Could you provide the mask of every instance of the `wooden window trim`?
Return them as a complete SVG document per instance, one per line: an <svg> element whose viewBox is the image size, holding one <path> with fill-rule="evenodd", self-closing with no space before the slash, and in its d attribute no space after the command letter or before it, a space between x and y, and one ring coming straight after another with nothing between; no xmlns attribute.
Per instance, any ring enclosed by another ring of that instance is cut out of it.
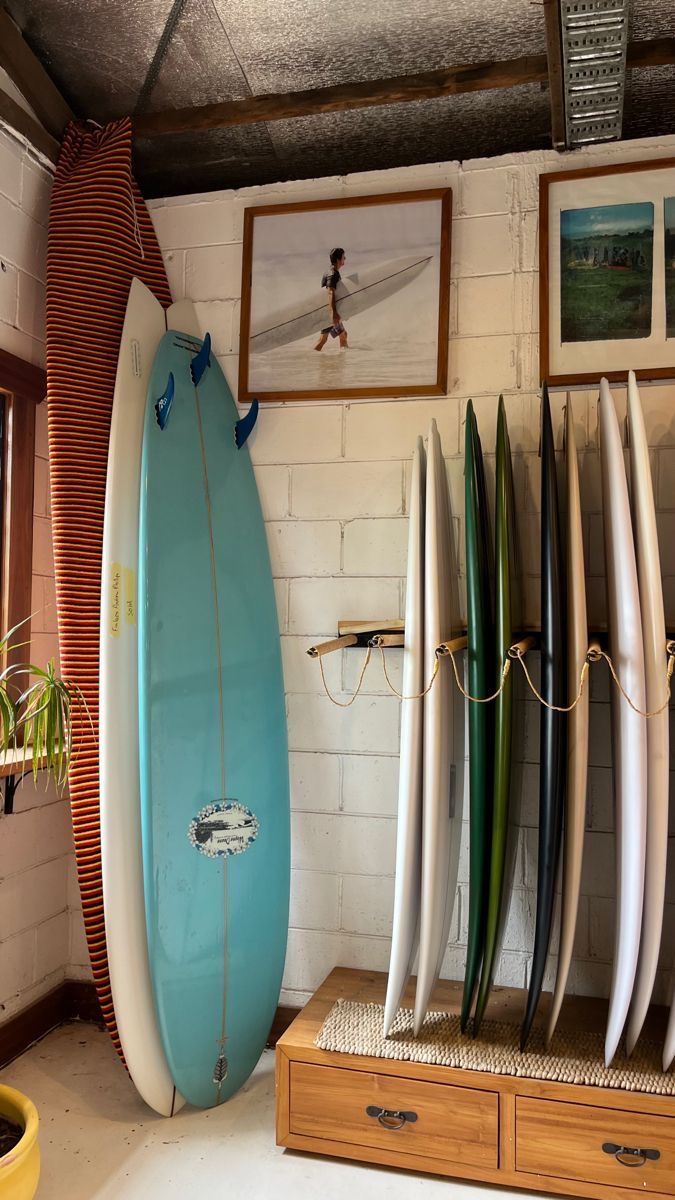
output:
<svg viewBox="0 0 675 1200"><path fill-rule="evenodd" d="M3 488L2 547L2 584L0 588L0 630L3 634L28 616L31 610L32 582L33 506L36 407L46 395L46 373L41 369L0 348L0 391L6 395L5 429L2 471ZM7 656L7 663L26 661L26 647L22 646ZM30 638L30 622L22 627L20 642L27 642Z"/></svg>

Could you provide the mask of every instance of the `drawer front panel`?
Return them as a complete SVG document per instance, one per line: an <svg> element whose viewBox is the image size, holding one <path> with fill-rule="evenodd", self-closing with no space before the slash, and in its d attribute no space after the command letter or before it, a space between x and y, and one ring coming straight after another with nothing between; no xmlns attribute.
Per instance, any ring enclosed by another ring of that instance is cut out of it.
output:
<svg viewBox="0 0 675 1200"><path fill-rule="evenodd" d="M675 1194L675 1121L668 1117L625 1112L569 1103L518 1097L516 1103L516 1166L518 1171L552 1177L605 1184L642 1191ZM622 1152L622 1148L649 1152L648 1157Z"/></svg>
<svg viewBox="0 0 675 1200"><path fill-rule="evenodd" d="M294 1134L377 1148L397 1156L408 1153L453 1162L496 1168L498 1164L498 1097L495 1093L357 1071L292 1062L290 1069L290 1130Z"/></svg>

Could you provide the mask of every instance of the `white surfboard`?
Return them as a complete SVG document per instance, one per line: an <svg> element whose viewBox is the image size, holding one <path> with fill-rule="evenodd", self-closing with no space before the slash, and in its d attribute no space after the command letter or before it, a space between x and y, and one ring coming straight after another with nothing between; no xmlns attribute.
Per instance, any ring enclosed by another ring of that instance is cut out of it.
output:
<svg viewBox="0 0 675 1200"><path fill-rule="evenodd" d="M664 1045L662 1066L664 1071L668 1070L675 1058L675 977L674 975L670 1015Z"/></svg>
<svg viewBox="0 0 675 1200"><path fill-rule="evenodd" d="M163 307L138 279L132 281L121 342L112 411L103 537L100 652L100 809L103 887L106 935L113 1002L122 1048L132 1080L146 1103L161 1115L172 1116L184 1103L170 1076L158 1030L148 964L141 850L138 720L137 567L141 445L148 381L155 353L166 327Z"/></svg>
<svg viewBox="0 0 675 1200"><path fill-rule="evenodd" d="M454 816L451 783L453 748L453 718L454 680L446 662L441 667L434 685L424 699L422 872L419 961L414 1008L414 1033L418 1036L424 1021L432 991L439 974L447 942L456 884L451 864L453 857ZM446 474L436 422L432 420L429 434L427 457L425 535L424 657L424 679L428 680L433 669L437 644L452 637L451 585L452 535Z"/></svg>
<svg viewBox="0 0 675 1200"><path fill-rule="evenodd" d="M411 972L418 942L420 902L422 829L422 769L424 700L420 695L424 686L424 612L424 520L425 456L422 438L418 438L413 457L409 507L409 521L402 694L419 699L402 700L395 888L392 939L384 1018L384 1037L388 1036Z"/></svg>
<svg viewBox="0 0 675 1200"><path fill-rule="evenodd" d="M606 1066L612 1062L622 1033L630 1005L639 954L644 889L647 799L647 720L635 712L612 683L612 715L617 875L617 912L613 971L605 1045ZM600 385L600 440L607 595L610 652L620 683L635 705L644 712L646 700L645 667L637 569L623 451L615 407L607 380L603 378Z"/></svg>
<svg viewBox="0 0 675 1200"><path fill-rule="evenodd" d="M548 1045L555 1030L563 1000L571 962L579 905L585 824L589 730L589 687L587 682L580 701L567 717L567 782L566 786L561 929L556 980L547 1026L546 1039ZM567 647L567 704L572 703L578 693L579 682L588 647L588 630L580 486L571 397L568 392L566 407L567 536L566 553L568 642Z"/></svg>
<svg viewBox="0 0 675 1200"><path fill-rule="evenodd" d="M386 261L379 265L342 278L336 289L336 299L341 319L347 320L393 295L418 277L432 259L428 256L410 256ZM267 352L307 336L318 335L320 329L327 324L327 300L322 295L317 281L317 288L302 301L293 303L263 317L253 320L250 335L250 353Z"/></svg>
<svg viewBox="0 0 675 1200"><path fill-rule="evenodd" d="M628 377L628 412L633 520L636 549L646 677L646 707L651 713L662 706L667 697L666 672L666 637L664 605L654 495L643 412L635 376L631 370ZM627 1050L631 1054L639 1037L650 1002L658 965L664 910L668 840L669 771L669 715L667 705L663 712L647 721L647 819L645 885L640 952L632 1002L626 1034Z"/></svg>

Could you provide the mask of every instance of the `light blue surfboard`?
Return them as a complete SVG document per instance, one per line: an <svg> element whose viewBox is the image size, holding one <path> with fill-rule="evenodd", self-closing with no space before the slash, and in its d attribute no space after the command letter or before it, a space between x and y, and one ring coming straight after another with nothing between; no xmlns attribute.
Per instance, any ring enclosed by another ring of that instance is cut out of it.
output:
<svg viewBox="0 0 675 1200"><path fill-rule="evenodd" d="M286 949L289 882L289 810L287 740L277 615L265 532L248 448L236 449L233 429L238 415L228 386L213 354L196 389L189 367L202 341L170 330L160 342L149 386L142 452L139 581L139 686L142 824L146 915L152 983L164 1049L175 1084L190 1103L207 1108L228 1099L248 1077L263 1049L277 1005ZM154 406L173 375L173 401L163 404L164 429L158 423Z"/></svg>

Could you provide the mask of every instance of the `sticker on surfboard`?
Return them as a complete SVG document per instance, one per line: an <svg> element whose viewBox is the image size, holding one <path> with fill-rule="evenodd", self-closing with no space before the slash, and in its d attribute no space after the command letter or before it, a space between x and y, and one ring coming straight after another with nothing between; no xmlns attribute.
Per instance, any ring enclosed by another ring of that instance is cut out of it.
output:
<svg viewBox="0 0 675 1200"><path fill-rule="evenodd" d="M188 838L192 846L205 856L211 858L219 858L228 857L244 853L256 839L259 831L259 821L251 811L234 799L212 803L204 807L190 823L188 830Z"/></svg>

